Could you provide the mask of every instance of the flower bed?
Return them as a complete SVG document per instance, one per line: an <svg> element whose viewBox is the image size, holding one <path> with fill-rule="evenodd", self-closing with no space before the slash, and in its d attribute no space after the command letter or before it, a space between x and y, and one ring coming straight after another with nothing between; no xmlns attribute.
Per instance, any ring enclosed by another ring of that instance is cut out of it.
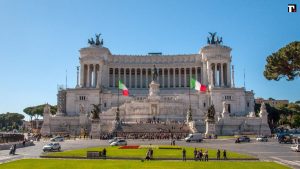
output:
<svg viewBox="0 0 300 169"><path fill-rule="evenodd" d="M139 148L142 149L147 149L152 148L153 149L157 149L160 147L157 145L140 145Z"/></svg>
<svg viewBox="0 0 300 169"><path fill-rule="evenodd" d="M120 149L138 149L140 147L135 145L131 145L129 146L122 146L118 148Z"/></svg>

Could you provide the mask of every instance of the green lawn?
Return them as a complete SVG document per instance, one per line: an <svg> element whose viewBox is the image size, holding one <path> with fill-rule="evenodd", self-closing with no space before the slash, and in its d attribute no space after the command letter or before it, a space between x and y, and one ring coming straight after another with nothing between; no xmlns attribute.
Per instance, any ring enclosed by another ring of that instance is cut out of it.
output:
<svg viewBox="0 0 300 169"><path fill-rule="evenodd" d="M76 160L38 159L25 159L7 163L0 164L0 169L220 169L218 168L227 169L291 169L287 167L273 162L231 162L227 161L217 162L201 162L189 161L185 162L179 161L145 161L145 162L134 160L136 161L130 160Z"/></svg>
<svg viewBox="0 0 300 169"><path fill-rule="evenodd" d="M128 157L143 158L146 156L147 148L133 149L118 149L120 148L116 146L114 147L106 147L108 157ZM54 152L45 154L45 155L50 156L60 156L81 157L86 157L87 151L102 151L104 147L95 147L93 148L88 148L58 152ZM155 158L181 158L182 154L182 150L178 149L161 149L157 148L160 146L154 146L153 151L154 149L153 156ZM236 153L236 152L227 151L227 158L242 158L240 159L247 158L253 158L255 157L249 155ZM216 154L217 150L213 149L211 149L201 148L197 147L198 150L201 149L204 151L208 150L209 158L216 158ZM193 158L193 154L194 148L192 147L185 147L187 155L187 158ZM221 156L222 158L222 154L221 152Z"/></svg>

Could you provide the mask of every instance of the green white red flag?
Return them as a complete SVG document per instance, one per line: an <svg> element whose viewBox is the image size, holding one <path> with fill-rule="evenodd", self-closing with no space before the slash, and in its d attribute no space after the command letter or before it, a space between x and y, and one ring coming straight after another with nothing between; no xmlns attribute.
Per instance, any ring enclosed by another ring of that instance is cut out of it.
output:
<svg viewBox="0 0 300 169"><path fill-rule="evenodd" d="M119 85L118 86L121 91L122 89L123 96L128 96L129 94L128 89L119 79Z"/></svg>
<svg viewBox="0 0 300 169"><path fill-rule="evenodd" d="M206 86L200 83L200 82L193 78L191 78L190 81L190 88L193 89L203 92L206 92L207 88Z"/></svg>

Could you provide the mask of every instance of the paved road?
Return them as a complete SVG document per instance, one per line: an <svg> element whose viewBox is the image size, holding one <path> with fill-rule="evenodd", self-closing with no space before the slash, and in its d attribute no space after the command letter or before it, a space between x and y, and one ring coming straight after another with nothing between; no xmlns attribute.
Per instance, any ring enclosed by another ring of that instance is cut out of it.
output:
<svg viewBox="0 0 300 169"><path fill-rule="evenodd" d="M260 142L252 141L249 143L245 143L235 144L233 139L218 139L216 140L205 140L200 143L187 143L183 141L176 141L176 145L181 145L195 147L203 147L220 149L224 149L243 153L252 155L257 157L262 160L273 161L277 161L288 165L296 169L300 169L300 152L294 152L290 150L290 144L280 144L274 140L271 139L269 142ZM38 158L42 153L42 147L50 141L41 141L39 142L35 142L35 146L31 146L17 149L17 155L13 156L8 156L9 150L4 150L0 151L0 163L22 158ZM98 140L67 140L61 143L62 151L67 150L82 148L108 145L108 142L105 140ZM128 144L138 145L143 144L170 144L170 140L128 140Z"/></svg>

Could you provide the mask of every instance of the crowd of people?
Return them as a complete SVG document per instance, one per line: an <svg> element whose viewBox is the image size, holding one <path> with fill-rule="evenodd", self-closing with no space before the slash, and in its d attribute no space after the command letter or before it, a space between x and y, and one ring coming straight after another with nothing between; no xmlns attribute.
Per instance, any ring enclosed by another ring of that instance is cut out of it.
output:
<svg viewBox="0 0 300 169"><path fill-rule="evenodd" d="M188 133L168 133L170 132L164 133L146 132L142 133L130 132L118 132L117 135L117 137L122 137L128 139L147 139L151 140L156 139L182 139L186 137L187 137Z"/></svg>

